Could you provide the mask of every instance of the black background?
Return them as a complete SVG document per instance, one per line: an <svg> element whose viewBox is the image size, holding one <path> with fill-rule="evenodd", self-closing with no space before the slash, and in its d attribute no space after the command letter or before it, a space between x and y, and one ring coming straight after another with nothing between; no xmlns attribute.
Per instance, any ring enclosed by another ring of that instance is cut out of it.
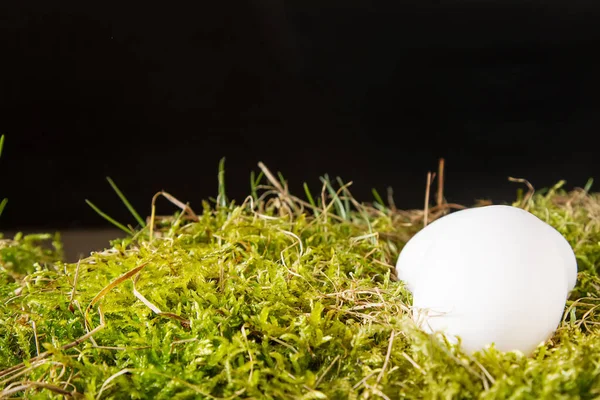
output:
<svg viewBox="0 0 600 400"><path fill-rule="evenodd" d="M391 185L399 207L422 207L426 171L436 169L439 156L447 159L446 195L449 201L472 203L477 197L509 202L520 185L508 182L507 176L527 178L539 189L566 178L569 187L584 185L589 177L600 178L600 165L594 139L600 124L600 24L600 7L593 1L534 2L530 1L447 1L442 5L421 0L411 2L242 0L186 3L179 2L129 3L2 2L0 9L0 130L7 138L0 165L1 195L10 199L1 221L2 229L45 228L62 229L107 226L83 201L88 198L119 220L131 220L104 178L110 175L142 214L148 213L152 194L163 189L200 208L200 200L216 195L218 159L225 156L228 195L241 201L249 191L249 175L260 160L289 179L292 190L300 194L304 180L318 191L323 173L354 181L353 192L362 202L371 200L371 187L383 192Z"/></svg>

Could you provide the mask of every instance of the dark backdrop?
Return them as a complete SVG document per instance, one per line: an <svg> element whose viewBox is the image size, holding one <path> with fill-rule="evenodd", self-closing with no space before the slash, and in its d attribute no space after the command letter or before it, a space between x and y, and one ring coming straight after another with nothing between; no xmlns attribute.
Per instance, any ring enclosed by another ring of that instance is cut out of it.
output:
<svg viewBox="0 0 600 400"><path fill-rule="evenodd" d="M305 180L317 191L322 173L354 181L354 193L360 200L369 201L371 188L394 187L396 203L402 207L422 207L426 171L435 169L439 157L447 158L447 199L467 203L479 198L510 201L519 185L506 181L508 176L527 178L538 188L566 179L569 187L584 185L589 177L600 178L600 166L594 140L600 121L599 7L592 1L447 1L442 5L422 0L377 2L373 1L240 0L190 3L122 3L4 2L0 5L0 130L7 138L0 165L0 196L10 199L1 221L2 229L94 227L107 225L83 201L88 198L117 218L128 221L127 213L104 179L110 175L142 213L148 213L151 196L161 188L194 205L216 193L218 160L225 156L228 195L241 200L249 191L249 174L260 160L289 179L293 191L300 192Z"/></svg>

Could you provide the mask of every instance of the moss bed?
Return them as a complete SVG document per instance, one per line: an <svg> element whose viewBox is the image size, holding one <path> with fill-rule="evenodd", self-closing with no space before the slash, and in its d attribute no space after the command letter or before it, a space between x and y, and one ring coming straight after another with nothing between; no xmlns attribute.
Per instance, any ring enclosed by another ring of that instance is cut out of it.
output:
<svg viewBox="0 0 600 400"><path fill-rule="evenodd" d="M219 196L194 209L162 191L153 200L152 214L144 221L135 213L137 229L118 224L131 235L75 263L62 263L59 238L46 235L22 236L0 241L0 397L117 399L124 398L161 399L223 398L288 399L508 398L521 399L599 398L600 394L600 278L600 197L585 188L566 192L561 186L519 197L514 205L524 207L559 230L575 249L579 270L578 283L566 306L563 321L554 336L531 356L497 352L493 347L471 356L435 335L426 335L415 328L410 317L411 295L394 276L393 267L403 244L423 226L425 214L430 221L459 206L445 203L423 210L400 211L376 195L374 204L357 204L345 183L324 176L322 193L290 195L285 182L263 167L260 176L252 176L250 196L239 206L226 199L223 172L219 176ZM179 207L173 215L157 216L153 205L162 197ZM51 249L41 245L49 240L55 244Z"/></svg>

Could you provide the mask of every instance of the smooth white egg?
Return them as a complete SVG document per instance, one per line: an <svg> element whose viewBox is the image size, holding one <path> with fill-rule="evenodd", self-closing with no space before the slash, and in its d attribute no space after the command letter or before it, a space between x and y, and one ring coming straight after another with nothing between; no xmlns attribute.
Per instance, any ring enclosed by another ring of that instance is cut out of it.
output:
<svg viewBox="0 0 600 400"><path fill-rule="evenodd" d="M487 206L458 211L438 219L417 233L402 249L396 268L399 279L403 280L413 295L413 315L419 326L427 332L444 332L450 340L460 337L463 349L469 352L481 350L492 344L500 351L520 351L527 355L554 333L561 320L569 292L574 288L577 278L577 265L574 253L566 239L555 229L524 209L508 206Z"/></svg>

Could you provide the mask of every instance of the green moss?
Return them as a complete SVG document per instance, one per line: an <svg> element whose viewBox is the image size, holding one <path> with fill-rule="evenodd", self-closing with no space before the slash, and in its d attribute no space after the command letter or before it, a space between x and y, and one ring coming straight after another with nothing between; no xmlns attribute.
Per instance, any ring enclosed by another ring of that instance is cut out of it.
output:
<svg viewBox="0 0 600 400"><path fill-rule="evenodd" d="M171 217L153 218L147 226L136 216L140 229L127 239L112 242L112 248L95 253L76 264L48 263L9 263L6 254L21 254L14 244L1 250L3 267L0 272L0 386L6 396L27 394L27 398L59 398L65 394L90 398L259 398L263 399L456 398L596 398L600 395L599 266L600 258L600 198L581 190L567 193L558 186L518 202L555 227L573 244L580 267L579 281L565 309L565 318L555 335L531 357L489 349L471 358L439 337L427 335L415 329L407 313L412 299L402 283L395 280L392 268L403 244L422 227L422 211L403 212L385 207L379 195L375 206L357 204L343 184L334 186L326 176L322 195L309 194L306 202L288 194L285 183L263 170L269 183L262 185L253 177L250 197L240 207L227 201L221 174L218 200L204 203L199 215L167 194L163 195L183 209Z"/></svg>
<svg viewBox="0 0 600 400"><path fill-rule="evenodd" d="M3 239L0 233L0 259L2 262L0 269L3 273L1 279L6 279L10 281L21 278L25 275L31 273L37 269L44 269L62 260L63 254L61 239L58 233L54 235L44 234L33 234L25 235L19 233L12 239Z"/></svg>

